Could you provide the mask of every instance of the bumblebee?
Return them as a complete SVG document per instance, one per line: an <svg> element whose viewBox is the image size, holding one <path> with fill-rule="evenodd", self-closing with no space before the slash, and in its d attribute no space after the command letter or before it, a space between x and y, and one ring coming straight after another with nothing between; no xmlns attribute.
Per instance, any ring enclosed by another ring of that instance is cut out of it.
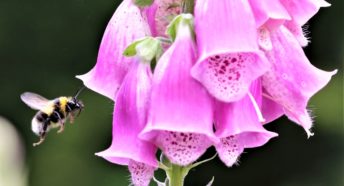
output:
<svg viewBox="0 0 344 186"><path fill-rule="evenodd" d="M54 99L53 100L49 100L37 94L29 92L26 92L20 95L22 101L26 104L33 109L38 111L32 120L31 125L31 129L36 135L40 137L40 141L33 143L33 147L34 146L40 145L44 140L48 131L53 128L60 128L56 133L60 133L64 130L65 122L68 118L70 121L70 123L73 123L75 115L79 116L79 115L84 107L83 103L79 100L76 99L82 90L81 88L74 97L66 97L62 96Z"/></svg>

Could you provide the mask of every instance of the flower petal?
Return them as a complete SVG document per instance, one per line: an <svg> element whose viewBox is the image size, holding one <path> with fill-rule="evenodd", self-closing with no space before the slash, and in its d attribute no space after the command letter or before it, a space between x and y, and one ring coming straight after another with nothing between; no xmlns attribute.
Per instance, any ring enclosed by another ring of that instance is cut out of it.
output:
<svg viewBox="0 0 344 186"><path fill-rule="evenodd" d="M150 35L149 27L139 8L131 2L133 0L124 0L117 9L108 24L104 33L102 41L100 45L97 62L91 71L83 75L77 76L77 78L81 79L87 87L113 100L115 99L118 90L130 66L134 59L132 58L127 58L123 56L123 52L127 46L135 40L145 36Z"/></svg>
<svg viewBox="0 0 344 186"><path fill-rule="evenodd" d="M263 50L267 51L272 49L273 48L270 37L270 33L269 29L264 26L263 26L259 28L258 29L258 44L261 48Z"/></svg>
<svg viewBox="0 0 344 186"><path fill-rule="evenodd" d="M297 24L301 26L305 24L312 17L318 12L321 7L326 7L330 6L330 4L323 0L280 0L280 1L288 11L292 18Z"/></svg>
<svg viewBox="0 0 344 186"><path fill-rule="evenodd" d="M195 26L198 48L200 55L196 65L192 68L192 76L203 84L210 93L219 100L227 102L236 101L242 98L246 93L251 82L264 73L268 68L268 63L264 57L259 51L257 43L257 29L255 23L253 14L247 0L238 1L218 0L204 0L202 1L197 1L195 8Z"/></svg>
<svg viewBox="0 0 344 186"><path fill-rule="evenodd" d="M230 103L217 102L216 106L215 115L215 122L216 134L220 139L221 142L215 145L217 151L218 151L220 159L229 167L236 163L238 158L245 148L252 148L261 146L268 142L272 138L277 136L277 134L266 130L263 128L262 123L259 122L259 117L255 108L255 102L253 102L248 95L241 100L236 102ZM255 98L258 105L260 108L262 95L261 89L261 85L259 81L255 81L252 85L250 89L253 98Z"/></svg>
<svg viewBox="0 0 344 186"><path fill-rule="evenodd" d="M271 122L275 120L284 115L284 111L282 106L277 103L266 97L268 95L265 95L262 100L262 106L261 111L263 115L265 120L264 124L270 123ZM262 94L264 95L264 93Z"/></svg>
<svg viewBox="0 0 344 186"><path fill-rule="evenodd" d="M286 21L284 24L284 25L294 36L302 47L306 47L308 45L309 41L307 37L307 33L308 33L306 28L303 28L294 21Z"/></svg>
<svg viewBox="0 0 344 186"><path fill-rule="evenodd" d="M158 8L157 1L154 1L153 4L148 7L145 7L141 10L143 15L146 15L146 19L148 24L150 28L151 34L154 38L155 37L157 36L156 23L156 19L155 21L156 15L156 13Z"/></svg>
<svg viewBox="0 0 344 186"><path fill-rule="evenodd" d="M148 186L150 182L154 175L155 167L150 166L143 163L141 163L134 161L130 161L128 167L131 174L131 180L133 185L136 186Z"/></svg>
<svg viewBox="0 0 344 186"><path fill-rule="evenodd" d="M257 28L262 26L264 25L268 28L272 30L276 29L277 28L284 23L285 20L291 20L291 18L287 11L283 6L278 0L263 0L265 1L259 0L249 0L252 10L254 14L257 26Z"/></svg>
<svg viewBox="0 0 344 186"><path fill-rule="evenodd" d="M112 140L111 146L106 150L96 154L113 163L124 165L128 165L131 160L138 162L154 167L157 167L157 162L155 156L156 149L153 144L139 139L138 135L144 127L146 123L147 108L147 104L149 97L151 85L151 73L149 65L135 61L132 65L119 91L115 106L113 123Z"/></svg>
<svg viewBox="0 0 344 186"><path fill-rule="evenodd" d="M301 27L312 17L318 12L321 7L326 7L330 6L330 4L323 0L280 0L280 1L288 11L292 18L292 20L288 21L286 21L284 25L288 28L290 32L294 34L296 38L299 42L301 46L306 47L309 42L306 36L307 32L303 30L305 30L306 29Z"/></svg>
<svg viewBox="0 0 344 186"><path fill-rule="evenodd" d="M265 53L272 64L272 68L263 77L263 85L268 95L264 96L274 101L283 106L284 111L288 118L302 126L310 137L311 134L310 129L312 125L312 121L306 109L309 99L329 82L331 78L337 71L329 72L322 71L311 65L311 64L305 55L294 36L285 28L281 26L280 30L275 32L271 36L274 49Z"/></svg>
<svg viewBox="0 0 344 186"><path fill-rule="evenodd" d="M177 39L163 55L160 59L155 69L153 83L149 116L147 125L140 137L144 139L153 141L158 146L162 149L163 153L168 157L171 162L181 165L187 165L198 159L212 143L212 140L216 140L212 126L212 101L206 90L195 80L190 76L190 70L196 58L195 48L188 25L180 24L177 34Z"/></svg>
<svg viewBox="0 0 344 186"><path fill-rule="evenodd" d="M229 167L230 167L237 163L240 156L243 152L244 151L244 147L240 142L238 139L238 136L234 135L230 135L232 136L225 137L220 139L220 143L216 144L215 146L216 150L218 153L219 157L224 164Z"/></svg>

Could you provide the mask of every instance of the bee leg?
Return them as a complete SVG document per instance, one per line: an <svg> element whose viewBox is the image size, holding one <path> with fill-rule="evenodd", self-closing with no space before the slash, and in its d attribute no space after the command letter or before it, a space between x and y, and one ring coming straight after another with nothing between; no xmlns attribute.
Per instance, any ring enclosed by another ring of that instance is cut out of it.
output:
<svg viewBox="0 0 344 186"><path fill-rule="evenodd" d="M60 133L64 131L64 121L61 121L60 123L60 127L58 131L56 132L59 133Z"/></svg>
<svg viewBox="0 0 344 186"><path fill-rule="evenodd" d="M74 113L71 112L69 117L71 125L72 123L73 125L74 119Z"/></svg>
<svg viewBox="0 0 344 186"><path fill-rule="evenodd" d="M46 121L43 126L43 131L41 135L40 136L40 140L38 142L34 143L33 144L34 147L39 145L44 142L47 129L48 125L48 123L51 121Z"/></svg>
<svg viewBox="0 0 344 186"><path fill-rule="evenodd" d="M82 110L82 108L80 108L78 112L77 116L79 116Z"/></svg>
<svg viewBox="0 0 344 186"><path fill-rule="evenodd" d="M33 144L34 147L39 145L44 142L45 137L40 137L40 140L38 142L34 143Z"/></svg>

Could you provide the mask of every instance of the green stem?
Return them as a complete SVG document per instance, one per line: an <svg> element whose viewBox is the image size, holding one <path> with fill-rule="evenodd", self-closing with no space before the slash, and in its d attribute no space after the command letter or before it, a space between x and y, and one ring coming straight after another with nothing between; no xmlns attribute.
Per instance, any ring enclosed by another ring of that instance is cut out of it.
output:
<svg viewBox="0 0 344 186"><path fill-rule="evenodd" d="M193 14L194 10L194 0L184 0L183 5L183 13L188 13Z"/></svg>
<svg viewBox="0 0 344 186"><path fill-rule="evenodd" d="M183 186L184 184L184 180L188 172L186 167L179 166L174 164L173 163L168 172L167 170L167 174L169 181L169 186Z"/></svg>

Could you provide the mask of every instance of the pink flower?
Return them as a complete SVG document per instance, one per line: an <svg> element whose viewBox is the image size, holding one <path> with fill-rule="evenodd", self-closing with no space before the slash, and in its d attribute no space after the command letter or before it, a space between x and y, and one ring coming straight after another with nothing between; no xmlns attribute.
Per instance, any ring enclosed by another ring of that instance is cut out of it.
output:
<svg viewBox="0 0 344 186"><path fill-rule="evenodd" d="M152 144L146 141L142 141L137 136L146 125L149 95L151 90L151 73L150 66L147 64L141 63L136 60L132 65L129 72L128 72L120 89L119 89L114 112L112 137L112 145L106 150L96 154L113 163L124 165L128 165L132 176L132 182L136 185L148 185L150 180L153 176L154 171L157 167L158 163L155 157L156 147Z"/></svg>
<svg viewBox="0 0 344 186"><path fill-rule="evenodd" d="M288 118L302 126L306 131L309 136L313 135L309 130L312 126L312 119L306 108L309 100L312 96L326 85L334 74L336 74L336 70L332 72L326 72L318 69L310 64L301 47L295 37L289 30L282 26L276 31L271 34L271 39L273 46L272 50L265 53L272 65L270 70L262 76L262 83L265 91L263 93L265 97L279 104L280 108L276 105L274 109L267 108L265 112L274 112L275 117L276 119L279 115L276 111L280 112L280 115L286 114Z"/></svg>
<svg viewBox="0 0 344 186"><path fill-rule="evenodd" d="M202 83L212 96L222 101L227 102L237 101L243 98L246 94L252 81L265 73L269 69L269 64L261 51L259 50L257 42L257 31L253 14L248 1L206 0L201 1L197 1L195 8L195 28L197 40L199 55L197 63L192 70L193 77Z"/></svg>
<svg viewBox="0 0 344 186"><path fill-rule="evenodd" d="M164 54L160 59L154 71L152 92L147 126L141 134L141 138L154 142L173 163L181 165L187 165L197 160L216 139L213 133L212 124L213 119L212 108L212 100L203 87L195 80L191 77L190 72L191 68L196 60L196 52L194 42L192 38L189 26L181 23L177 32L177 39L172 45Z"/></svg>
<svg viewBox="0 0 344 186"><path fill-rule="evenodd" d="M257 28L264 27L268 28L269 30L273 30L277 28L283 24L287 20L291 20L291 18L284 6L283 6L279 0L263 0L265 1L257 0L249 0L250 5L252 9L255 18L256 26Z"/></svg>
<svg viewBox="0 0 344 186"><path fill-rule="evenodd" d="M132 184L139 186L148 185L158 165L155 155L158 147L171 163L183 166L192 165L211 145L215 146L221 160L228 166L235 164L244 149L262 146L278 134L265 130L263 125L284 115L304 128L307 134L311 136L312 119L307 107L308 100L327 84L336 71L326 72L311 65L301 48L308 42L301 28L321 7L330 5L321 0L208 0L197 0L193 16L187 13L176 17L182 10L180 0L156 0L150 7L139 8L129 0L124 0L110 20L103 37L96 66L88 73L79 77L87 87L116 101L114 112L112 144L108 149L96 154L111 162L128 166L132 176ZM161 57L161 40L174 42L170 45L165 43L165 51ZM155 66L149 63L152 57L160 58ZM158 36L160 40L150 37L146 40L136 41L145 36ZM123 56L124 51L137 56L128 58ZM166 27L174 17L174 21L167 32ZM167 37L166 33L173 37L161 39ZM155 45L150 48L146 46ZM151 66L154 71L152 75Z"/></svg>
<svg viewBox="0 0 344 186"><path fill-rule="evenodd" d="M220 139L220 143L215 144L215 146L220 158L227 166L231 166L236 163L239 156L245 148L250 148L262 146L271 138L277 136L277 134L264 129L261 123L263 119L260 110L262 98L262 87L260 81L255 81L251 86L249 95L247 95L239 101L231 103L217 102L215 113L215 120L216 136Z"/></svg>
<svg viewBox="0 0 344 186"><path fill-rule="evenodd" d="M336 71L330 72L321 71L310 64L300 45L300 37L304 37L303 33L297 34L288 25L294 21L301 31L301 26L315 14L321 7L330 5L324 1L315 1L305 0L299 1L287 0L262 2L257 0L229 1L222 0L216 1L205 0L197 2L195 9L195 25L199 54L198 60L191 72L194 78L201 82L213 97L224 102L237 102L247 95L249 87L254 80L261 79L263 84L262 113L268 123L284 114L293 121L304 127L308 135L311 135L310 129L312 125L311 117L306 108L308 100L323 87L327 84ZM304 5L306 11L301 11Z"/></svg>
<svg viewBox="0 0 344 186"><path fill-rule="evenodd" d="M133 4L132 0L124 0L117 9L108 24L104 33L102 41L99 49L97 63L91 71L86 74L76 77L81 79L88 88L97 92L113 100L115 100L118 90L125 76L134 60L134 59L123 56L123 52L127 46L137 39L150 35L150 31L146 16L142 14L140 9L135 5Z"/></svg>
<svg viewBox="0 0 344 186"><path fill-rule="evenodd" d="M318 12L321 7L326 7L330 6L330 4L323 0L280 0L280 1L284 6L287 11L292 18L292 20L286 21L284 25L288 28L288 29L296 38L300 44L300 45L305 46L308 44L308 40L304 34L302 27L306 22Z"/></svg>

